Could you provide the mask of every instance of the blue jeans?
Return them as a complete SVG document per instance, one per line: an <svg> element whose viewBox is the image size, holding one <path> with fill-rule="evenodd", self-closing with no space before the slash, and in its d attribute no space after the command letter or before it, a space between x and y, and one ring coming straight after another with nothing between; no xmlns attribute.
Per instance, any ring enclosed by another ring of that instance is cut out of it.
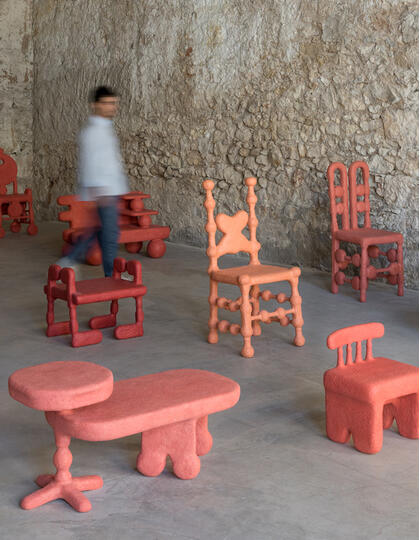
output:
<svg viewBox="0 0 420 540"><path fill-rule="evenodd" d="M66 256L73 261L82 262L97 238L102 254L102 260L105 277L111 277L113 272L113 263L118 251L119 229L118 220L119 216L118 207L118 197L107 197L102 199L98 202L97 209L101 225L100 229L91 230L86 233Z"/></svg>

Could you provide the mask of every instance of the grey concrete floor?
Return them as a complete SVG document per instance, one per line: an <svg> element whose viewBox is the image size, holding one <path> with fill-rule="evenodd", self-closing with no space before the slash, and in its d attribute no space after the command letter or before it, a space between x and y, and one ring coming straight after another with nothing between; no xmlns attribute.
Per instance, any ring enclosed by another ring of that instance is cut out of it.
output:
<svg viewBox="0 0 420 540"><path fill-rule="evenodd" d="M396 288L376 283L369 287L367 304L360 304L356 293L347 285L338 296L329 292L329 274L306 269L299 285L303 300L305 347L292 346L293 328L264 324L262 336L253 339L255 358L247 359L240 357L241 337L222 334L217 346L206 343L208 308L207 259L203 250L169 243L165 258L154 260L139 254L148 291L145 301L145 335L140 339L114 341L111 329L105 330L102 344L73 350L68 337L46 338L45 333L46 300L42 292L48 267L59 255L62 224L45 223L36 237L8 234L0 241L1 303L0 345L1 353L0 425L1 429L0 467L0 538L5 539L120 539L239 540L410 539L418 538L418 442L400 437L394 428L385 432L382 452L372 456L359 453L350 445L333 444L325 435L323 372L335 364L335 353L326 349L326 336L335 329L362 322L382 321L386 329L385 337L374 342L374 353L417 365L418 357L418 293L408 290L403 298L396 296ZM116 380L174 368L197 368L216 371L237 381L241 386L241 398L236 407L208 418L215 445L209 454L201 458L202 469L196 480L180 481L167 469L159 478L146 478L134 470L140 437L136 436L109 442L94 443L72 440L73 475L101 474L105 487L87 494L94 508L88 514L79 514L61 500L31 511L20 510L19 499L35 489L34 479L39 473L53 472L54 437L41 412L27 408L8 397L7 378L16 369L47 361L76 359L96 362L112 369ZM107 306L98 304L80 308L80 321L85 325L91 315L104 313ZM128 300L121 306L121 321L131 322L134 307ZM83 266L83 277L101 276L101 268ZM229 265L242 261L235 257L226 257ZM271 291L288 290L282 285L272 285ZM225 289L233 298L235 287ZM64 320L66 312L62 304L59 309Z"/></svg>

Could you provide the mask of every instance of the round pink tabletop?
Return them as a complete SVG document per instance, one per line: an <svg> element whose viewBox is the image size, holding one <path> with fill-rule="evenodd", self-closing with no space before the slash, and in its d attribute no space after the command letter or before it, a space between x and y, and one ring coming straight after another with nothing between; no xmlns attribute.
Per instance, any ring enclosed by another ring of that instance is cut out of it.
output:
<svg viewBox="0 0 420 540"><path fill-rule="evenodd" d="M57 361L24 368L16 371L9 378L9 394L16 400L31 408L46 411L59 411L75 409L103 401L109 398L113 390L113 374L109 369L91 362L75 361Z"/></svg>

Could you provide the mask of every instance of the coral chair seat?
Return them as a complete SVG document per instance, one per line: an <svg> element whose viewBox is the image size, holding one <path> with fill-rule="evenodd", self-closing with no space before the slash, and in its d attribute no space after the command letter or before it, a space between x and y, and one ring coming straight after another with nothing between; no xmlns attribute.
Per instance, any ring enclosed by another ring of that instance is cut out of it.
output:
<svg viewBox="0 0 420 540"><path fill-rule="evenodd" d="M384 336L384 326L378 322L354 326L336 331L328 337L327 344L330 349L338 349L338 361L336 367L325 372L324 376L327 434L334 442L346 443L352 434L355 446L359 451L367 453L378 453L382 447L383 429L390 428L395 417L401 436L415 439L419 437L418 420L419 369L414 366L384 357L372 357L372 339ZM365 358L362 357L362 340L367 340ZM356 341L356 354L353 362L351 343ZM343 359L343 345L347 346L346 363Z"/></svg>
<svg viewBox="0 0 420 540"><path fill-rule="evenodd" d="M208 429L208 415L233 407L239 399L240 387L236 382L218 374L202 370L186 369L167 371L114 382L112 372L108 369L90 362L70 361L57 361L18 370L9 377L9 393L13 398L29 407L44 411L48 422L53 429L57 448L53 460L56 470L56 474L41 474L35 481L41 488L21 499L21 507L29 510L56 499L63 499L79 512L88 512L91 508L91 504L81 491L99 489L103 484L102 477L95 475L73 477L70 471L72 456L69 446L72 438L90 441L104 441L141 433L141 449L137 457L137 470L147 476L157 476L165 469L167 456L172 460L174 474L181 479L192 479L198 475L201 467L199 456L207 454L212 449L213 439Z"/></svg>
<svg viewBox="0 0 420 540"><path fill-rule="evenodd" d="M246 266L228 268L215 271L212 271L210 275L212 279L218 282L239 285L241 276L248 276L250 285L269 283L286 280L292 278L295 273L295 268L286 268L260 264L256 265L251 264Z"/></svg>
<svg viewBox="0 0 420 540"><path fill-rule="evenodd" d="M360 301L365 303L368 280L372 280L378 277L385 277L389 283L398 285L398 295L403 296L404 273L403 258L403 237L401 233L371 228L369 193L369 168L365 162L357 161L350 165L348 174L344 164L337 162L333 163L328 167L327 174L329 185L330 208L331 212L332 258L332 276L331 289L333 293L337 293L339 285L350 282L353 288L360 291ZM340 242L347 242L359 245L361 249L361 254L347 255L344 249L340 248ZM384 268L378 268L370 264L370 259L377 259L380 255L388 257L389 265ZM346 278L344 271L349 264L359 268L359 275L352 278ZM391 248L385 253L375 244L393 244L397 244L397 249ZM362 183L357 184L357 172L360 168L362 172ZM335 177L336 170L340 176L340 183L336 186ZM359 213L364 215L363 225L359 226Z"/></svg>
<svg viewBox="0 0 420 540"><path fill-rule="evenodd" d="M28 224L27 233L30 235L37 235L38 229L34 221L32 201L32 190L28 188L22 193L18 193L17 180L17 166L15 161L0 148L0 239L5 235L5 231L3 227L3 219L11 220L10 230L15 233L19 232L22 224ZM8 184L12 184L12 193L7 192Z"/></svg>
<svg viewBox="0 0 420 540"><path fill-rule="evenodd" d="M260 323L279 322L283 327L291 323L295 328L295 345L302 346L305 342L302 331L303 321L301 306L302 300L298 291L298 282L301 271L298 267L288 268L261 264L258 259L258 252L261 247L255 236L258 223L255 213L256 196L254 190L256 179L251 177L244 180L248 188L247 202L250 212L240 211L233 216L222 214L214 215L215 202L212 193L215 183L208 179L202 183L206 193L205 205L208 221L206 227L209 240L207 252L210 261L208 269L210 280L210 291L209 300L210 310L208 343L217 343L219 331L234 334L242 334L244 343L241 353L243 357L253 357L255 351L251 345L251 337L261 334ZM218 258L228 253L234 254L242 251L250 255L250 261L248 265L223 269L218 268ZM287 280L291 287L290 298L283 293L273 294L268 290L260 291L259 285ZM237 285L242 295L237 300L232 300L218 296L218 283ZM241 325L218 319L218 308L241 312ZM287 309L280 307L273 312L260 309L260 299L267 301L275 298L278 303L290 302L291 308ZM216 233L217 229L224 235L216 245ZM249 239L242 232L246 226L249 231Z"/></svg>
<svg viewBox="0 0 420 540"><path fill-rule="evenodd" d="M93 279L76 281L74 270L70 268L61 268L57 265L50 266L48 274L48 282L44 289L47 299L47 336L52 337L67 334L72 334L72 346L77 347L99 343L102 339L102 334L99 329L115 326L118 312L118 300L125 298L134 298L136 305L136 323L117 326L114 331L115 338L120 339L143 336L143 319L142 298L147 292L146 287L142 284L141 265L138 261L126 261L122 258L115 258L114 263L113 276ZM80 305L111 301L111 311L108 315L97 316L90 319L89 324L91 330L80 332L77 317L76 307ZM55 322L54 305L57 298L67 302L69 310L70 321ZM122 279L120 274L125 271L133 276L133 280Z"/></svg>

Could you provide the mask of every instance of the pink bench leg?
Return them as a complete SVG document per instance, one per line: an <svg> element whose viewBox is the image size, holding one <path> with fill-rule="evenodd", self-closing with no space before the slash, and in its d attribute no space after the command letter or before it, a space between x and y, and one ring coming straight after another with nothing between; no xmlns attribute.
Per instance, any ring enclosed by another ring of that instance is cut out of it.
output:
<svg viewBox="0 0 420 540"><path fill-rule="evenodd" d="M212 436L208 430L208 417L206 416L197 420L196 429L196 451L198 456L206 455L211 449L213 444L213 440Z"/></svg>
<svg viewBox="0 0 420 540"><path fill-rule="evenodd" d="M197 420L195 419L176 423L156 428L143 432L141 450L137 459L137 467L138 471L147 476L157 476L162 472L165 466L167 454L169 455L173 464L173 471L176 476L182 479L191 479L197 476L200 470L200 461L197 455Z"/></svg>
<svg viewBox="0 0 420 540"><path fill-rule="evenodd" d="M58 499L63 499L71 505L76 510L80 512L88 512L91 508L91 502L80 492L86 490L91 490L101 488L103 484L102 478L96 475L73 478L69 470L72 462L72 455L69 449L70 437L55 431L55 437L57 449L54 455L53 461L57 471L55 475L40 475L35 482L42 488L21 499L21 508L29 510L38 507L48 502Z"/></svg>

